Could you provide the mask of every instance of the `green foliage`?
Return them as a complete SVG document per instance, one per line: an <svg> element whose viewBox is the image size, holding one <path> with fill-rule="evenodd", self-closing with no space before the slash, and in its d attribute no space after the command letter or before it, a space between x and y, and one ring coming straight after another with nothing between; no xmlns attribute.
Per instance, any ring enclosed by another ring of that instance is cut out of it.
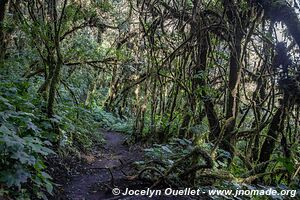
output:
<svg viewBox="0 0 300 200"><path fill-rule="evenodd" d="M154 167L160 171L164 174L168 170L172 168L170 175L168 177L169 181L175 185L184 185L190 183L185 182L184 178L178 176L181 174L187 169L192 166L194 161L193 158L184 160L181 159L186 156L193 151L195 147L190 140L184 139L174 138L170 143L166 144L154 144L153 147L144 150L146 157L146 162L138 162L136 163L139 167L144 166L142 167L150 166ZM150 179L155 180L159 178L155 176L151 173L146 174ZM199 164L203 164L206 162L199 156L196 161ZM203 149L207 150L207 146L203 145ZM181 161L179 164L176 162ZM174 169L174 165L176 166Z"/></svg>
<svg viewBox="0 0 300 200"><path fill-rule="evenodd" d="M103 48L101 48L101 44L100 46L95 39L90 36L90 32L86 30L81 30L83 31L79 31L70 39L66 40L62 43L63 47L63 51L64 57L65 57L69 60L77 62L82 60L86 60L97 59L101 60L101 57L103 57L105 52Z"/></svg>
<svg viewBox="0 0 300 200"><path fill-rule="evenodd" d="M103 143L102 133L98 131L100 124L94 120L94 115L91 111L87 109L82 105L77 105L70 102L65 101L64 104L58 105L59 109L58 115L57 115L55 120L60 124L61 135L59 143L62 151L66 153L70 150L75 152L86 151L90 150L93 144L99 144Z"/></svg>
<svg viewBox="0 0 300 200"><path fill-rule="evenodd" d="M96 107L93 111L93 115L95 120L100 123L100 126L107 129L130 134L131 132L132 134L133 122L131 119L123 119L123 120L118 117L117 116L98 107Z"/></svg>
<svg viewBox="0 0 300 200"><path fill-rule="evenodd" d="M52 194L53 187L52 185L51 178L45 171L46 167L43 162L44 157L54 153L50 148L51 144L46 138L47 127L51 127L51 122L45 119L39 111L39 100L35 98L28 93L30 83L21 81L16 81L14 82L1 82L0 87L0 144L0 181L4 186L4 190L0 193L21 198L28 196L34 196L40 198L46 198L45 192ZM13 191L19 191L17 196Z"/></svg>
<svg viewBox="0 0 300 200"><path fill-rule="evenodd" d="M145 149L145 153L148 158L153 159L157 159L167 163L164 163L169 166L174 163L175 160L180 158L190 152L192 148L192 142L188 140L184 139L174 139L170 144L166 144L162 145L156 144L151 148Z"/></svg>
<svg viewBox="0 0 300 200"><path fill-rule="evenodd" d="M280 31L280 38L289 44L288 33L283 26L279 31L266 19L260 20L261 10L246 1L237 2L234 6L217 1L203 1L196 8L193 1L155 1L143 4L136 2L117 0L98 0L85 2L73 1L58 1L54 9L43 1L36 3L20 1L7 6L3 23L5 49L4 62L0 61L0 165L0 194L22 199L39 198L46 198L44 193L52 193L51 177L45 173L44 157L54 153L51 149L52 143L58 156L90 151L94 144L103 144L100 128L128 133L143 139L169 141L169 144L157 144L145 150L148 161L161 171L165 171L181 158L187 155L196 147L200 147L211 155L215 167L209 171L218 175L223 171L233 180L228 182L221 180L212 182L217 187L237 188L243 186L234 180L262 163L254 153L262 155L259 149L269 136L269 124L272 120L274 110L281 104L282 92L276 86L278 76L270 71L276 54L273 50L276 32ZM287 183L294 177L292 184L299 185L297 172L299 161L299 106L292 101L283 120L285 126L274 131L275 146L270 153L271 160L266 171L281 169L286 172L274 176L266 175L258 178L265 184ZM179 183L178 175L193 164L193 160L189 159L170 174L171 179ZM54 100L55 115L50 118L46 117L47 105L47 92ZM289 48L295 66L298 66L298 53L293 44ZM50 83L45 89L42 100L37 94L38 89L48 78ZM209 142L231 151L227 140L233 141L232 147L238 155L217 148L213 150L213 145ZM209 141L211 134L220 129L225 130L219 137ZM235 119L233 124L224 124L233 113ZM57 86L48 91L52 81L58 78ZM188 20L195 15L201 14L201 20ZM286 144L280 140L280 134L287 136ZM197 182L205 181L198 172ZM275 1L274 6L280 8L284 5ZM177 139L178 133L189 139ZM62 65L60 73L56 73L57 66ZM22 75L30 80L20 79ZM211 122L218 122L215 127ZM232 160L230 167L227 160Z"/></svg>
<svg viewBox="0 0 300 200"><path fill-rule="evenodd" d="M296 169L296 167L295 169L296 165L293 160L294 159L283 157L279 157L275 159L277 160L279 165L283 166L288 172L290 174L294 173Z"/></svg>
<svg viewBox="0 0 300 200"><path fill-rule="evenodd" d="M113 6L111 2L107 0L96 0L95 2L98 7L99 7L102 12L108 12L112 10L113 8Z"/></svg>

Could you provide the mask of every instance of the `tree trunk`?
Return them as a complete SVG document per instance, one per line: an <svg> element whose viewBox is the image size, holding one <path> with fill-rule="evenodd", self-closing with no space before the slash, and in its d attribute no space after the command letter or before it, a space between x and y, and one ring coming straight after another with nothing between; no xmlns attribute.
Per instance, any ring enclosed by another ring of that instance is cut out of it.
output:
<svg viewBox="0 0 300 200"><path fill-rule="evenodd" d="M263 163L269 160L273 151L275 147L275 144L280 132L282 132L284 128L284 122L286 115L287 99L282 100L284 101L281 105L277 110L270 124L266 138L261 148L260 153L259 159L259 163ZM260 173L264 173L268 166L269 165L264 165L260 170Z"/></svg>
<svg viewBox="0 0 300 200"><path fill-rule="evenodd" d="M117 74L117 66L113 66L112 74L112 78L110 82L110 84L108 96L104 103L104 109L108 111L112 111L112 110L111 106L116 96L117 88L118 84L118 80L116 80Z"/></svg>
<svg viewBox="0 0 300 200"><path fill-rule="evenodd" d="M184 116L184 117L181 125L179 131L179 138L181 138L182 139L186 137L186 133L188 129L191 119L191 116L189 112Z"/></svg>
<svg viewBox="0 0 300 200"><path fill-rule="evenodd" d="M151 112L150 116L151 114L150 127L150 131L151 135L155 136L157 135L156 132L156 117L157 107L157 103L158 101L156 97L157 97L157 80L154 78L152 78L151 81L153 81L152 91L151 98Z"/></svg>
<svg viewBox="0 0 300 200"><path fill-rule="evenodd" d="M210 130L209 139L212 142L216 141L218 138L221 131L221 129L218 117L216 112L215 111L213 103L210 99L205 99L204 102L205 110L207 117L209 125Z"/></svg>
<svg viewBox="0 0 300 200"><path fill-rule="evenodd" d="M99 69L95 77L94 76L94 80L91 80L90 84L89 85L85 100L84 104L86 108L87 107L88 107L91 102L92 99L94 94L96 91L97 87L100 77L100 71Z"/></svg>
<svg viewBox="0 0 300 200"><path fill-rule="evenodd" d="M206 31L198 31L202 29L201 28L201 27L205 27L205 23L202 19L201 21L200 6L201 2L199 0L198 4L200 5L195 5L195 11L194 9L193 19L194 19L196 24L198 24L193 27L198 27L196 28L198 29L194 30L197 34L197 41L198 45L197 50L198 52L195 69L195 75L199 74L200 73L205 73L207 64L208 44L208 32ZM220 126L218 117L214 109L214 105L212 101L204 90L201 90L201 94L200 95L203 101L205 109L206 115L207 116L210 129L209 139L212 141L218 138L221 129ZM207 84L205 79L201 78L197 78L193 80L196 86L194 90L198 87L203 87L204 89Z"/></svg>
<svg viewBox="0 0 300 200"><path fill-rule="evenodd" d="M230 49L229 72L228 91L227 91L225 116L229 123L226 127L223 137L221 141L220 147L231 154L231 158L233 158L234 154L235 137L232 134L235 128L238 108L238 99L240 82L241 72L241 62L242 40L245 34L243 30L246 30L248 25L247 21L249 20L243 13L236 8L236 3L231 0L223 0L223 4L225 11L227 17L230 23L230 26L233 33L230 37L229 47ZM229 163L231 163L231 159L229 159Z"/></svg>
<svg viewBox="0 0 300 200"><path fill-rule="evenodd" d="M168 134L170 129L171 124L173 120L173 116L175 109L177 101L177 97L179 92L179 88L178 84L176 85L174 90L175 90L173 99L171 104L170 113L170 114L167 127L166 128L165 133Z"/></svg>
<svg viewBox="0 0 300 200"><path fill-rule="evenodd" d="M60 72L63 64L62 55L60 49L60 33L58 21L56 0L53 0L52 5L53 12L54 32L55 38L54 36L54 41L56 57L56 61L55 66L51 80L50 85L48 98L48 102L47 111L48 117L53 117L54 113L54 105L56 94L57 86L59 85L60 79Z"/></svg>
<svg viewBox="0 0 300 200"><path fill-rule="evenodd" d="M6 48L5 41L4 23L5 14L7 9L8 0L1 0L0 3L0 60L1 62L4 58Z"/></svg>

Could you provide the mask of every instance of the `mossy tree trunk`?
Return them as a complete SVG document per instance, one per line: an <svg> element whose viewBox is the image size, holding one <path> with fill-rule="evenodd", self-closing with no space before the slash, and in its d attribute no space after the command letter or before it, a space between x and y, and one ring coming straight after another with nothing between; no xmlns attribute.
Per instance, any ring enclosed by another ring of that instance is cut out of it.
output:
<svg viewBox="0 0 300 200"><path fill-rule="evenodd" d="M54 25L54 42L56 58L52 76L51 79L49 89L48 101L47 110L48 117L53 117L54 113L54 104L56 96L57 88L59 84L60 80L60 74L63 63L63 60L60 48L60 33L61 21L58 17L57 10L57 2L56 0L52 0L52 10L51 8L52 13L52 17ZM64 6L63 10L61 14L61 18L64 14L64 9L67 3L67 0L64 0Z"/></svg>
<svg viewBox="0 0 300 200"><path fill-rule="evenodd" d="M282 104L281 105L277 110L272 119L271 123L270 123L266 138L264 141L260 150L259 163L263 163L269 161L275 147L276 141L278 139L279 135L283 131L284 127L284 123L286 116L286 112L288 105L288 99L285 97ZM268 165L266 163L260 170L262 174L267 169Z"/></svg>
<svg viewBox="0 0 300 200"><path fill-rule="evenodd" d="M7 8L8 0L1 0L0 3L0 63L3 59L5 54L6 47L5 43L5 39L4 22L5 15Z"/></svg>
<svg viewBox="0 0 300 200"><path fill-rule="evenodd" d="M236 121L238 106L238 99L240 83L241 71L241 60L242 42L244 34L243 32L244 26L239 20L242 20L241 13L235 7L235 3L230 0L224 0L223 3L226 15L230 23L231 28L234 34L230 36L231 40L229 43L230 55L229 64L228 87L227 95L226 100L226 111L225 115L226 119L232 119L228 125L227 125L225 130L224 135L221 141L221 148L230 153L233 158L234 155L234 149L231 147L234 146L234 138L232 134L233 130L235 129Z"/></svg>

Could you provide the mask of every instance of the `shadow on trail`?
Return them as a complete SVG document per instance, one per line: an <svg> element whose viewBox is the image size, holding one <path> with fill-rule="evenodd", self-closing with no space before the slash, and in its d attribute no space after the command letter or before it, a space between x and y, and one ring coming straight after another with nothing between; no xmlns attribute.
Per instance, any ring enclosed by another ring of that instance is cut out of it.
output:
<svg viewBox="0 0 300 200"><path fill-rule="evenodd" d="M81 171L71 175L66 184L62 186L62 194L60 197L56 196L55 199L82 200L99 200L126 199L130 200L151 199L192 199L189 197L156 196L151 198L144 196L114 196L112 193L112 189L116 187L123 191L127 188L132 189L145 189L151 186L151 184L136 180L132 180L128 179L129 176L138 174L132 163L143 159L143 151L141 147L137 145L132 145L129 149L128 145L124 145L125 140L125 136L120 133L109 131L103 131L104 137L106 141L104 148L99 148L97 149L89 155L85 156L86 163L81 166L73 166L81 169L79 170ZM204 200L208 198L200 198Z"/></svg>

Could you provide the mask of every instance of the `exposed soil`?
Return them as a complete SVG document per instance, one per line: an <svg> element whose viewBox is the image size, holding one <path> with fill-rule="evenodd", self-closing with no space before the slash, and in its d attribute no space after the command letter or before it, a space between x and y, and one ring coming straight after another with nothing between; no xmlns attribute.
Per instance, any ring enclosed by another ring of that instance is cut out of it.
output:
<svg viewBox="0 0 300 200"><path fill-rule="evenodd" d="M136 180L132 181L127 178L131 175L137 174L137 170L134 168L133 163L143 159L143 152L141 147L137 145L128 146L124 144L126 138L123 134L109 131L105 131L103 132L106 142L104 148L98 148L89 155L84 156L86 163L74 162L74 166L77 170L69 175L62 175L62 177L67 177L67 183L61 186L61 190L60 195L56 195L54 199L85 200L97 200L120 199L130 199L137 200L150 198L143 196L114 196L111 189L116 187L123 191L127 188L134 189L145 189L150 186L148 183ZM189 197L179 197L157 196L150 199L192 199ZM206 196L199 199L208 199Z"/></svg>

